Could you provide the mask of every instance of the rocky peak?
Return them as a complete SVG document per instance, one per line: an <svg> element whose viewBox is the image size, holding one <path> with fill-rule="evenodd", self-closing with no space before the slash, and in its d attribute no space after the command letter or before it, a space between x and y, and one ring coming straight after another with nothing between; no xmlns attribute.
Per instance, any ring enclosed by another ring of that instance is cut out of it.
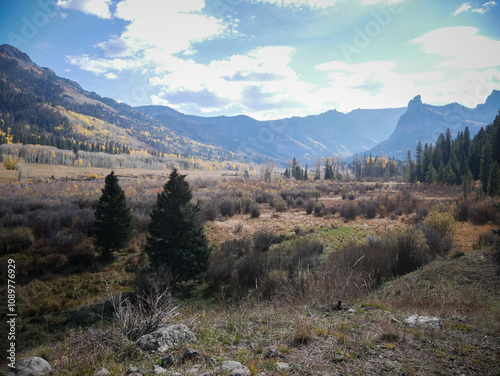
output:
<svg viewBox="0 0 500 376"><path fill-rule="evenodd" d="M409 101L408 106L408 111L414 110L419 108L422 104L421 96L419 95L418 95L413 98L413 99Z"/></svg>
<svg viewBox="0 0 500 376"><path fill-rule="evenodd" d="M27 63L33 64L32 60L30 59L28 55L22 52L16 48L12 46L5 44L1 45L0 46L0 54L6 56L4 57L12 58L23 61Z"/></svg>

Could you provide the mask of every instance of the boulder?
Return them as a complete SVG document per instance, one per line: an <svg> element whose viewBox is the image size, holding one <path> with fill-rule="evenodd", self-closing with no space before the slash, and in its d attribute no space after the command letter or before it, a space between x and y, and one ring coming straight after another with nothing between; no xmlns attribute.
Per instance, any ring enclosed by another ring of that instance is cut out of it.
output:
<svg viewBox="0 0 500 376"><path fill-rule="evenodd" d="M40 376L48 374L52 368L48 362L42 358L38 357L30 357L26 358L22 358L15 361L14 368L9 367L3 371L2 375L9 376Z"/></svg>
<svg viewBox="0 0 500 376"><path fill-rule="evenodd" d="M196 337L189 329L186 325L180 324L176 325L170 325L160 328L153 332L139 338L136 343L142 350L152 352L167 352L170 348L196 341Z"/></svg>

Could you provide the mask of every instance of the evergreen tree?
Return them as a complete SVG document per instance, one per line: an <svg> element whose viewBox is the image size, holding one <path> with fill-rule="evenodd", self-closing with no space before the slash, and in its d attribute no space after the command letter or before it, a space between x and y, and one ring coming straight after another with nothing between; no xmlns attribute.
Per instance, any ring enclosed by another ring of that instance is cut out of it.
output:
<svg viewBox="0 0 500 376"><path fill-rule="evenodd" d="M408 155L407 159L408 167L408 181L413 184L414 183L417 181L417 177L415 165L413 161L411 155L411 153L408 149Z"/></svg>
<svg viewBox="0 0 500 376"><path fill-rule="evenodd" d="M425 179L425 175L423 161L423 149L422 144L419 140L416 150L416 163L415 168L416 176L417 180L423 182Z"/></svg>
<svg viewBox="0 0 500 376"><path fill-rule="evenodd" d="M103 260L111 260L113 256L112 252L120 249L126 246L130 241L132 234L132 219L130 211L126 204L126 198L124 192L118 183L118 179L113 170L105 179L105 186L102 190L102 196L100 197L98 205L95 211L95 218L94 227L95 239L94 244L97 249L101 251Z"/></svg>
<svg viewBox="0 0 500 376"><path fill-rule="evenodd" d="M462 191L465 199L466 199L471 192L473 187L474 180L473 179L472 173L470 169L467 169L467 173L462 177Z"/></svg>
<svg viewBox="0 0 500 376"><path fill-rule="evenodd" d="M492 165L491 166L489 175L488 180L487 190L487 194L491 196L499 196L500 194L500 168L496 161L493 161Z"/></svg>
<svg viewBox="0 0 500 376"><path fill-rule="evenodd" d="M429 184L435 183L437 180L437 173L431 161L429 164L429 165L425 179L425 181Z"/></svg>
<svg viewBox="0 0 500 376"><path fill-rule="evenodd" d="M191 204L192 194L189 184L185 179L185 175L179 175L175 167L171 173L162 191L157 197L157 204L151 214L151 221L149 225L149 234L147 238L146 253L148 254L151 266L155 268L164 266L170 269L174 278L179 282L194 279L199 280L206 269L210 251L203 227L198 225L196 221L196 216L200 206Z"/></svg>

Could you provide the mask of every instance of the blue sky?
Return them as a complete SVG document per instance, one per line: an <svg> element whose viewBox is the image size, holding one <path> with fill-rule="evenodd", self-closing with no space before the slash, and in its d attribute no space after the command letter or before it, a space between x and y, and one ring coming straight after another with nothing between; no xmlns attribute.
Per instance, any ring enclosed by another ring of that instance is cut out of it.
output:
<svg viewBox="0 0 500 376"><path fill-rule="evenodd" d="M357 108L405 107L409 100L420 94L424 102L437 105L455 102L471 107L483 102L491 91L500 88L500 7L497 1L407 0L204 0L165 1L147 0L0 0L0 42L13 45L29 55L35 63L51 68L59 75L77 81L84 89L134 105L160 104L169 106L184 113L208 116L245 114L258 119L269 119L316 114L332 109L347 112Z"/></svg>

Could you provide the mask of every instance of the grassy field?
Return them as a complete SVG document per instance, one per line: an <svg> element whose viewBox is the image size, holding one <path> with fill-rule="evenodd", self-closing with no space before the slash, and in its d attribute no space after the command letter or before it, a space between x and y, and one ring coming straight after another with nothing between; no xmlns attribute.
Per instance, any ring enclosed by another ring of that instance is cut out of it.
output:
<svg viewBox="0 0 500 376"><path fill-rule="evenodd" d="M435 375L475 374L494 375L500 373L500 284L497 241L490 232L499 225L489 197L462 199L459 187L415 186L392 182L361 182L292 181L275 174L270 184L251 178L248 182L224 172L185 171L201 210L200 216L213 249L213 260L225 260L223 252L247 244L249 253L225 267L233 270L230 277L219 275L216 268L210 268L203 285L187 285L176 301L180 313L172 322L186 324L199 340L189 346L201 354L194 361L180 362L186 345L171 350L177 361L169 372L200 375L213 369L213 363L234 359L247 366L253 375ZM17 183L17 173L0 168L0 256L2 289L6 284L6 260L15 259L17 268L18 357L30 355L42 356L54 366L53 375L87 375L104 366L115 375L125 374L130 364L147 370L160 363L160 355L141 352L120 334L108 298L110 294L132 293L136 274L142 267L149 214L170 171L148 170L116 170L133 214L134 236L129 246L117 253L114 262L100 263L92 243L93 213L108 170L31 164L28 184ZM415 253L422 261L414 271L396 274L384 265L396 261L387 250L400 247L400 239L408 239L433 254L431 259ZM403 320L413 314L438 316L442 325L435 327L408 324ZM246 270L241 265L251 265L254 256L261 266L251 284L244 283ZM284 354L284 360L266 356L270 345ZM268 248L258 251L251 245L266 240ZM260 210L255 216L248 209L252 204ZM343 192L353 192L352 200L343 196ZM336 310L337 300L343 300L342 309Z"/></svg>

